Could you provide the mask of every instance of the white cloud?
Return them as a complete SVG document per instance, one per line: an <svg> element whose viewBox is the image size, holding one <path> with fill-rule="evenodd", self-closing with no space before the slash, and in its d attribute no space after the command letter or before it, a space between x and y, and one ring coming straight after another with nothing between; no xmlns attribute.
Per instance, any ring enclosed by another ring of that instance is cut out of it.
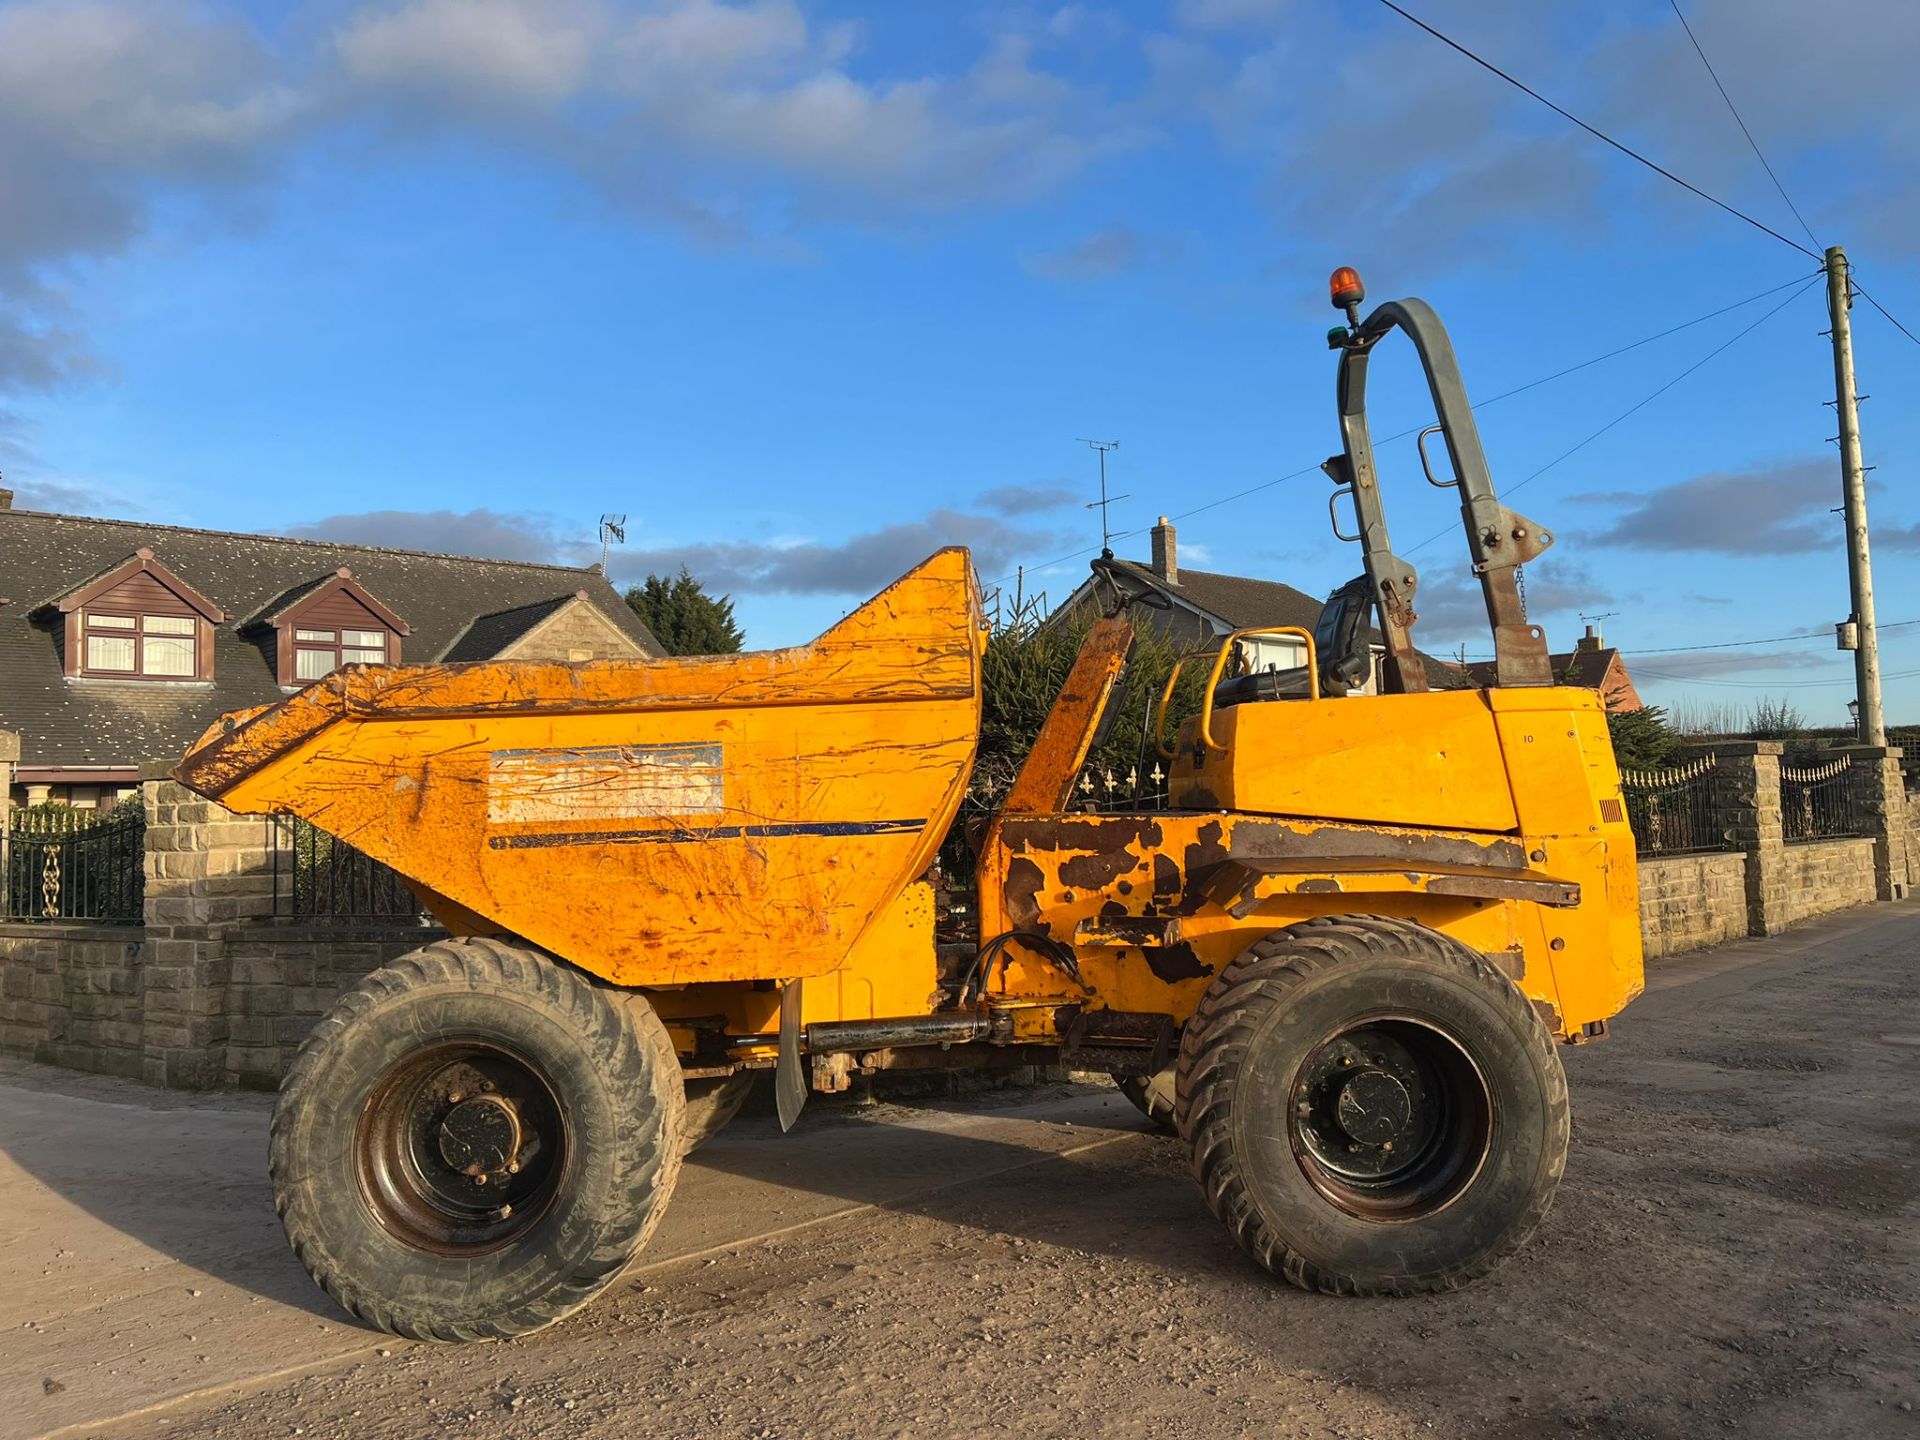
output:
<svg viewBox="0 0 1920 1440"><path fill-rule="evenodd" d="M554 102L571 96L585 83L604 32L603 18L592 5L570 2L531 4L521 0L411 0L397 8L364 12L350 20L336 38L337 50L348 79L368 84L474 96L490 100Z"/></svg>
<svg viewBox="0 0 1920 1440"><path fill-rule="evenodd" d="M467 512L386 510L337 514L286 527L284 533L291 537L500 559L573 564L589 563L578 556L590 547L560 538L560 523L552 515L518 512L498 512L482 507Z"/></svg>
<svg viewBox="0 0 1920 1440"><path fill-rule="evenodd" d="M1057 251L1023 257L1022 266L1030 273L1047 279L1074 280L1106 278L1148 265L1163 263L1179 254L1179 244L1168 238L1141 233L1125 225L1113 225L1093 233Z"/></svg>
<svg viewBox="0 0 1920 1440"><path fill-rule="evenodd" d="M159 199L218 206L275 169L283 142L376 115L375 143L401 148L418 137L456 134L566 169L648 222L676 226L697 238L793 254L796 226L892 223L972 205L1009 203L1055 186L1099 156L1144 140L1099 93L1078 89L1036 63L1024 37L998 34L955 68L934 73L855 73L856 26L813 21L795 0L375 0L345 11L330 32L291 26L279 47L240 13L179 0L0 0L0 334L0 390L50 387L100 372L64 288L74 261L119 254L146 234Z"/></svg>
<svg viewBox="0 0 1920 1440"><path fill-rule="evenodd" d="M260 150L282 136L300 115L302 101L278 73L276 62L244 24L212 18L185 3L74 2L0 5L0 233L0 388L45 388L100 372L70 305L62 278L70 261L116 254L142 233L156 189L199 196L217 192L253 173Z"/></svg>
<svg viewBox="0 0 1920 1440"><path fill-rule="evenodd" d="M616 554L610 566L623 582L652 574L675 574L685 565L711 592L858 595L876 592L937 550L950 545L970 546L977 572L987 577L1012 564L1019 556L1059 545L1059 535L1025 528L1000 517L936 509L920 519L880 526L833 543L814 541L712 541L631 549Z"/></svg>

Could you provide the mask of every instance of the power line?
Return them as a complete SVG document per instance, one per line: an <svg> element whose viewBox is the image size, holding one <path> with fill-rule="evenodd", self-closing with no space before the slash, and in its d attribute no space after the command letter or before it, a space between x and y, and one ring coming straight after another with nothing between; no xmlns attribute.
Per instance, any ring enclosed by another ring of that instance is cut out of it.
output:
<svg viewBox="0 0 1920 1440"><path fill-rule="evenodd" d="M1503 493L1510 496L1539 478L1617 426L1688 377L1786 308L1819 281L1816 276L1780 303L1618 415L1511 487L1506 487ZM1442 538L1456 528L1450 524L1403 553L1409 556Z"/></svg>
<svg viewBox="0 0 1920 1440"><path fill-rule="evenodd" d="M1689 182L1562 107L1510 74L1412 14L1391 0L1379 0L1383 5L1446 45L1613 148L1729 214L1815 260L1822 260L1821 255Z"/></svg>
<svg viewBox="0 0 1920 1440"><path fill-rule="evenodd" d="M1676 0L1670 0L1670 4L1700 59L1750 146L1775 188L1815 247L1819 247L1820 243L1764 155L1705 52Z"/></svg>
<svg viewBox="0 0 1920 1440"><path fill-rule="evenodd" d="M1851 270L1849 278L1853 281L1853 292L1864 298L1885 318L1907 338L1920 347L1920 336L1917 336L1889 312L1872 296L1858 284Z"/></svg>
<svg viewBox="0 0 1920 1440"><path fill-rule="evenodd" d="M1650 647L1643 652L1634 652L1645 658L1657 660L1668 655L1739 648L1799 641L1828 640L1833 639L1833 631L1831 627L1823 630L1782 636L1681 646ZM1920 619L1878 625L1881 632L1920 625ZM1489 653L1477 652L1466 656L1470 662L1491 662L1495 657Z"/></svg>
<svg viewBox="0 0 1920 1440"><path fill-rule="evenodd" d="M1825 272L1820 270L1814 277L1800 276L1740 301L1708 313L1539 379L1495 395L1474 404L1472 408L1478 410L1590 367L1744 307L1796 285L1803 285ZM1380 443L1387 443L1413 433L1409 430Z"/></svg>
<svg viewBox="0 0 1920 1440"><path fill-rule="evenodd" d="M1676 683L1707 685L1721 687L1759 689L1809 688L1854 684L1852 676L1828 680L1790 681L1743 681L1717 680L1650 670L1642 666L1635 666L1634 676L1663 680ZM1920 676L1920 669L1885 675L1883 679L1892 680Z"/></svg>
<svg viewBox="0 0 1920 1440"><path fill-rule="evenodd" d="M1664 647L1651 653L1661 655L1749 647L1759 645L1811 640L1831 639L1834 633L1830 627L1825 630L1791 635L1686 646ZM1883 623L1876 628L1884 631L1920 625L1920 620L1911 620L1903 622Z"/></svg>
<svg viewBox="0 0 1920 1440"><path fill-rule="evenodd" d="M1724 315L1737 311L1824 273L1824 269L1812 277L1800 276L1620 347L1474 403L1471 408L1478 411ZM1180 512L1169 518L1180 521L1320 471L1320 465L1313 464ZM1095 552L1095 547L1084 547L1031 567L1037 572ZM1375 441L1377 445L1391 444L1414 434L1420 427L1414 426ZM1111 540L1128 539L1141 533L1139 529L1113 533ZM998 585L1014 577L1011 571L987 584Z"/></svg>

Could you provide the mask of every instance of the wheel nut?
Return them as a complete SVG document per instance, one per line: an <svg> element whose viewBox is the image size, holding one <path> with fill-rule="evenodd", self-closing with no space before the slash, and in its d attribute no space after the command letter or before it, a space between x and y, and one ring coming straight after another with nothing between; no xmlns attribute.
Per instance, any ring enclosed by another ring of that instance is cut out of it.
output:
<svg viewBox="0 0 1920 1440"><path fill-rule="evenodd" d="M506 1167L507 1174L515 1174L519 1173L520 1167L518 1161L511 1161Z"/></svg>
<svg viewBox="0 0 1920 1440"><path fill-rule="evenodd" d="M487 1173L483 1172L474 1177L476 1184L484 1186L489 1183L490 1177Z"/></svg>
<svg viewBox="0 0 1920 1440"><path fill-rule="evenodd" d="M457 1105L465 1098L463 1092L456 1091L447 1096L447 1102L453 1105Z"/></svg>

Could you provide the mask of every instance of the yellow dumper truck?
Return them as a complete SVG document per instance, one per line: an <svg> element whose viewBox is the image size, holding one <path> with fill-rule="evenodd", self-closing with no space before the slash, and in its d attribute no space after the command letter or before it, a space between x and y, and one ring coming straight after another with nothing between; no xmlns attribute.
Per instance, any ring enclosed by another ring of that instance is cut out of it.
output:
<svg viewBox="0 0 1920 1440"><path fill-rule="evenodd" d="M1600 700L1552 683L1543 633L1525 619L1514 571L1552 539L1497 501L1444 329L1421 301L1388 302L1361 318L1358 277L1335 272L1341 451L1326 468L1357 517L1366 573L1330 599L1298 669L1235 674L1243 633L1212 646L1197 714L1160 719L1171 780L1164 810L1076 813L1073 788L1126 669L1136 591L1106 565L1111 613L1094 624L1018 779L976 841L978 934L969 945L938 944L930 869L968 788L981 717L982 607L966 551L939 552L810 644L789 650L661 661L348 667L274 706L226 717L177 768L183 783L241 813L295 813L399 871L448 935L368 975L320 1021L289 1070L272 1124L271 1179L290 1242L318 1282L352 1313L398 1334L450 1340L515 1335L555 1321L594 1297L639 1252L670 1199L684 1153L728 1120L757 1071L771 1070L783 1124L807 1096L886 1069L1055 1063L1111 1073L1146 1112L1179 1130L1206 1201L1255 1261L1300 1286L1352 1296L1451 1290L1493 1270L1546 1215L1569 1147L1568 1097L1555 1045L1596 1037L1642 986L1634 853ZM1413 340L1430 384L1454 486L1494 633L1498 686L1434 690L1412 637L1416 574L1389 543L1366 422L1365 379L1373 346L1398 328Z"/></svg>

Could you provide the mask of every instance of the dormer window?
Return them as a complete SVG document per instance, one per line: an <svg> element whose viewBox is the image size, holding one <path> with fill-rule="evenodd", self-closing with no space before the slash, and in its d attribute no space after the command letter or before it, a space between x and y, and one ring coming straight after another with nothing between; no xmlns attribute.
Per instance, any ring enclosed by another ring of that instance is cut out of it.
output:
<svg viewBox="0 0 1920 1440"><path fill-rule="evenodd" d="M82 673L99 676L139 676L149 678L194 678L197 672L196 637L199 621L193 616L129 615L91 609L84 611L83 625L85 645Z"/></svg>
<svg viewBox="0 0 1920 1440"><path fill-rule="evenodd" d="M243 631L271 629L277 675L282 687L295 688L317 681L348 665L392 665L400 663L403 638L410 633L409 625L354 579L351 571L343 567L329 575L306 582L273 602L257 619L242 626Z"/></svg>
<svg viewBox="0 0 1920 1440"><path fill-rule="evenodd" d="M295 681L303 682L319 679L346 664L383 664L388 662L389 636L386 630L348 629L313 629L296 627L294 631L295 663L294 669Z"/></svg>
<svg viewBox="0 0 1920 1440"><path fill-rule="evenodd" d="M133 556L52 603L64 618L64 671L70 676L94 679L173 681L210 680L213 675L213 628L225 620L224 612L154 557L153 550L142 547Z"/></svg>

